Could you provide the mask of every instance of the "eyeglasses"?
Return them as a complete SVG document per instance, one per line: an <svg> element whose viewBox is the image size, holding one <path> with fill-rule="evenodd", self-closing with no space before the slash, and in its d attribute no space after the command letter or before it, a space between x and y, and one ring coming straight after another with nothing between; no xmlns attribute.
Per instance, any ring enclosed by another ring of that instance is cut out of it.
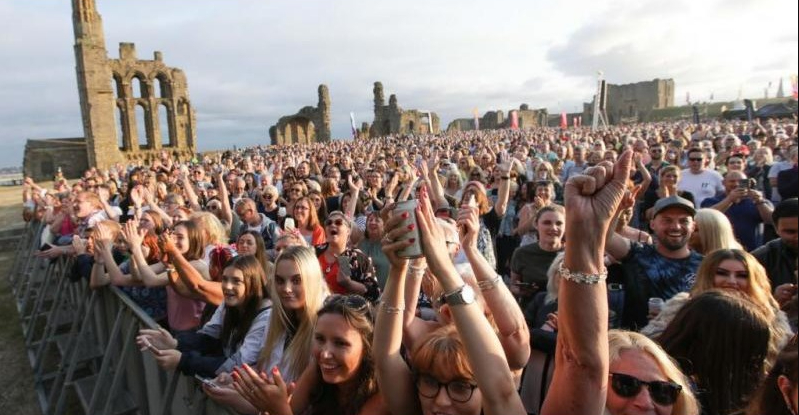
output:
<svg viewBox="0 0 799 415"><path fill-rule="evenodd" d="M422 374L423 375L417 375L416 384L419 394L426 398L433 399L437 397L442 387L444 387L449 398L453 401L461 403L468 402L471 398L476 387L478 386L465 381L457 380L446 383L440 382L431 376Z"/></svg>
<svg viewBox="0 0 799 415"><path fill-rule="evenodd" d="M689 158L690 161L699 161L699 162L703 161L703 158Z"/></svg>
<svg viewBox="0 0 799 415"><path fill-rule="evenodd" d="M267 199L271 199L274 198L274 195L270 194L263 194L263 198Z"/></svg>
<svg viewBox="0 0 799 415"><path fill-rule="evenodd" d="M325 226L330 226L334 224L337 226L341 226L345 223L344 220L339 218L340 219L328 219L324 222Z"/></svg>
<svg viewBox="0 0 799 415"><path fill-rule="evenodd" d="M307 206L303 205L295 205L294 210L309 210L311 209Z"/></svg>
<svg viewBox="0 0 799 415"><path fill-rule="evenodd" d="M221 207L219 205L213 204L214 205L209 205L205 207L209 210L219 210Z"/></svg>
<svg viewBox="0 0 799 415"><path fill-rule="evenodd" d="M615 373L611 373L611 386L614 392L622 397L629 398L635 397L640 393L643 386L647 386L650 396L655 403L661 405L674 405L681 392L682 386L672 382L658 381L646 382L629 375Z"/></svg>
<svg viewBox="0 0 799 415"><path fill-rule="evenodd" d="M327 297L324 302L325 307L334 305L341 306L345 306L351 310L360 312L365 311L368 307L368 301L363 297L359 295L351 294L342 295L336 294Z"/></svg>

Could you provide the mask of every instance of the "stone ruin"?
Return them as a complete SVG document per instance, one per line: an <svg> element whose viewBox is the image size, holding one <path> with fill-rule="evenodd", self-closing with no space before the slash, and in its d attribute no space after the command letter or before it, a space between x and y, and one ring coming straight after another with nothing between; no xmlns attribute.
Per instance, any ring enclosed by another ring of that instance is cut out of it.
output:
<svg viewBox="0 0 799 415"><path fill-rule="evenodd" d="M483 116L478 119L480 130L489 130L511 128L512 113L517 115L519 129L528 129L547 125L548 112L545 108L530 110L528 104L521 104L519 110L515 109L508 111L508 117L506 118L504 112L501 110L486 112ZM446 131L470 131L476 129L474 118L458 118L449 123Z"/></svg>
<svg viewBox="0 0 799 415"><path fill-rule="evenodd" d="M389 98L389 104L385 106L384 90L381 82L375 82L373 90L374 96L374 120L369 130L370 137L376 137L394 134L436 134L440 132L440 121L438 115L434 112L418 110L403 110L398 104L396 95L392 94Z"/></svg>
<svg viewBox="0 0 799 415"><path fill-rule="evenodd" d="M181 69L165 66L161 52L155 51L153 60L139 60L133 43L121 43L119 47L119 59L110 59L106 50L102 20L96 8L95 0L72 0L77 80L80 100L84 137L64 139L27 140L24 161L24 173L38 180L51 180L58 169L68 178L80 177L85 169L92 167L106 169L117 163L125 164L152 161L166 151L179 160L192 159L196 151L196 117L189 98L186 76Z"/></svg>
<svg viewBox="0 0 799 415"><path fill-rule="evenodd" d="M318 142L328 142L331 138L331 127L330 114L331 102L328 87L323 84L318 87L318 103L317 107L306 106L295 114L281 117L276 124L269 129L270 140L272 145L307 144Z"/></svg>
<svg viewBox="0 0 799 415"><path fill-rule="evenodd" d="M606 111L608 123L613 124L636 123L645 119L652 110L674 107L675 88L674 79L655 79L653 80L621 85L607 84ZM593 112L593 102L583 104L583 125L590 125Z"/></svg>

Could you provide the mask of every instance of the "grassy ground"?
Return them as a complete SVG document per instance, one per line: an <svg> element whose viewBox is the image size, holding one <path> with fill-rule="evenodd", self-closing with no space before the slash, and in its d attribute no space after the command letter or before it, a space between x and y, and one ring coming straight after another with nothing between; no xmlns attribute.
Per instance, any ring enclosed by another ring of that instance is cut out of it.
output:
<svg viewBox="0 0 799 415"><path fill-rule="evenodd" d="M0 252L0 414L31 415L37 415L41 414L34 390L32 378L32 372L25 352L22 334L15 303L9 284L8 275L14 259L14 249L6 249ZM0 187L0 231L21 228L23 224L21 218L21 187Z"/></svg>

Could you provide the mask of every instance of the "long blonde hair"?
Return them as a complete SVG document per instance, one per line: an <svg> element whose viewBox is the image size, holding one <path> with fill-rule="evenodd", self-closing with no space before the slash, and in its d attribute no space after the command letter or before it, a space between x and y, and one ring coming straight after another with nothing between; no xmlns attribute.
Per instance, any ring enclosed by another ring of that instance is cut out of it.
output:
<svg viewBox="0 0 799 415"><path fill-rule="evenodd" d="M268 281L269 292L273 303L273 311L264 345L258 360L258 366L266 371L263 366L269 363L272 354L283 345L277 344L290 336L291 340L285 347L283 358L290 370L289 374L284 374L285 378L295 379L305 370L310 360L312 339L318 310L322 308L325 299L330 294L322 273L321 268L312 248L301 246L289 246L284 249L275 261L276 266L282 261L293 261L299 269L305 300L305 307L301 310L297 310L293 319L283 307L278 291L275 286L275 279L274 275L269 276Z"/></svg>
<svg viewBox="0 0 799 415"><path fill-rule="evenodd" d="M698 209L695 216L696 230L699 246L693 244L692 248L696 249L702 254L706 254L719 249L743 249L739 242L735 238L730 221L724 214L717 210L708 208Z"/></svg>
<svg viewBox="0 0 799 415"><path fill-rule="evenodd" d="M612 329L609 333L609 355L611 364L620 359L623 351L636 350L645 353L654 359L657 365L668 380L681 386L682 390L673 406L671 415L694 415L699 413L699 404L691 389L691 385L686 377L672 358L656 343L640 333Z"/></svg>

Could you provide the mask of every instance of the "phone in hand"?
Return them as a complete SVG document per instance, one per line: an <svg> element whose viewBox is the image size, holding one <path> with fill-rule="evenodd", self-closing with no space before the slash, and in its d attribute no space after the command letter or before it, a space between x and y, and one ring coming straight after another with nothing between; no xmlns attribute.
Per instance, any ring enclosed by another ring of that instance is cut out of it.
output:
<svg viewBox="0 0 799 415"><path fill-rule="evenodd" d="M288 217L284 220L284 230L286 231L290 231L295 229L296 227L294 218Z"/></svg>
<svg viewBox="0 0 799 415"><path fill-rule="evenodd" d="M51 244L44 242L39 249L41 252L47 251L53 248L53 247Z"/></svg>
<svg viewBox="0 0 799 415"><path fill-rule="evenodd" d="M209 378L205 378L197 374L196 373L194 377L205 385L211 388L219 388L219 387L218 383L217 385L214 380Z"/></svg>
<svg viewBox="0 0 799 415"><path fill-rule="evenodd" d="M740 179L738 182L738 188L744 190L749 190L750 188L750 183L749 179Z"/></svg>

